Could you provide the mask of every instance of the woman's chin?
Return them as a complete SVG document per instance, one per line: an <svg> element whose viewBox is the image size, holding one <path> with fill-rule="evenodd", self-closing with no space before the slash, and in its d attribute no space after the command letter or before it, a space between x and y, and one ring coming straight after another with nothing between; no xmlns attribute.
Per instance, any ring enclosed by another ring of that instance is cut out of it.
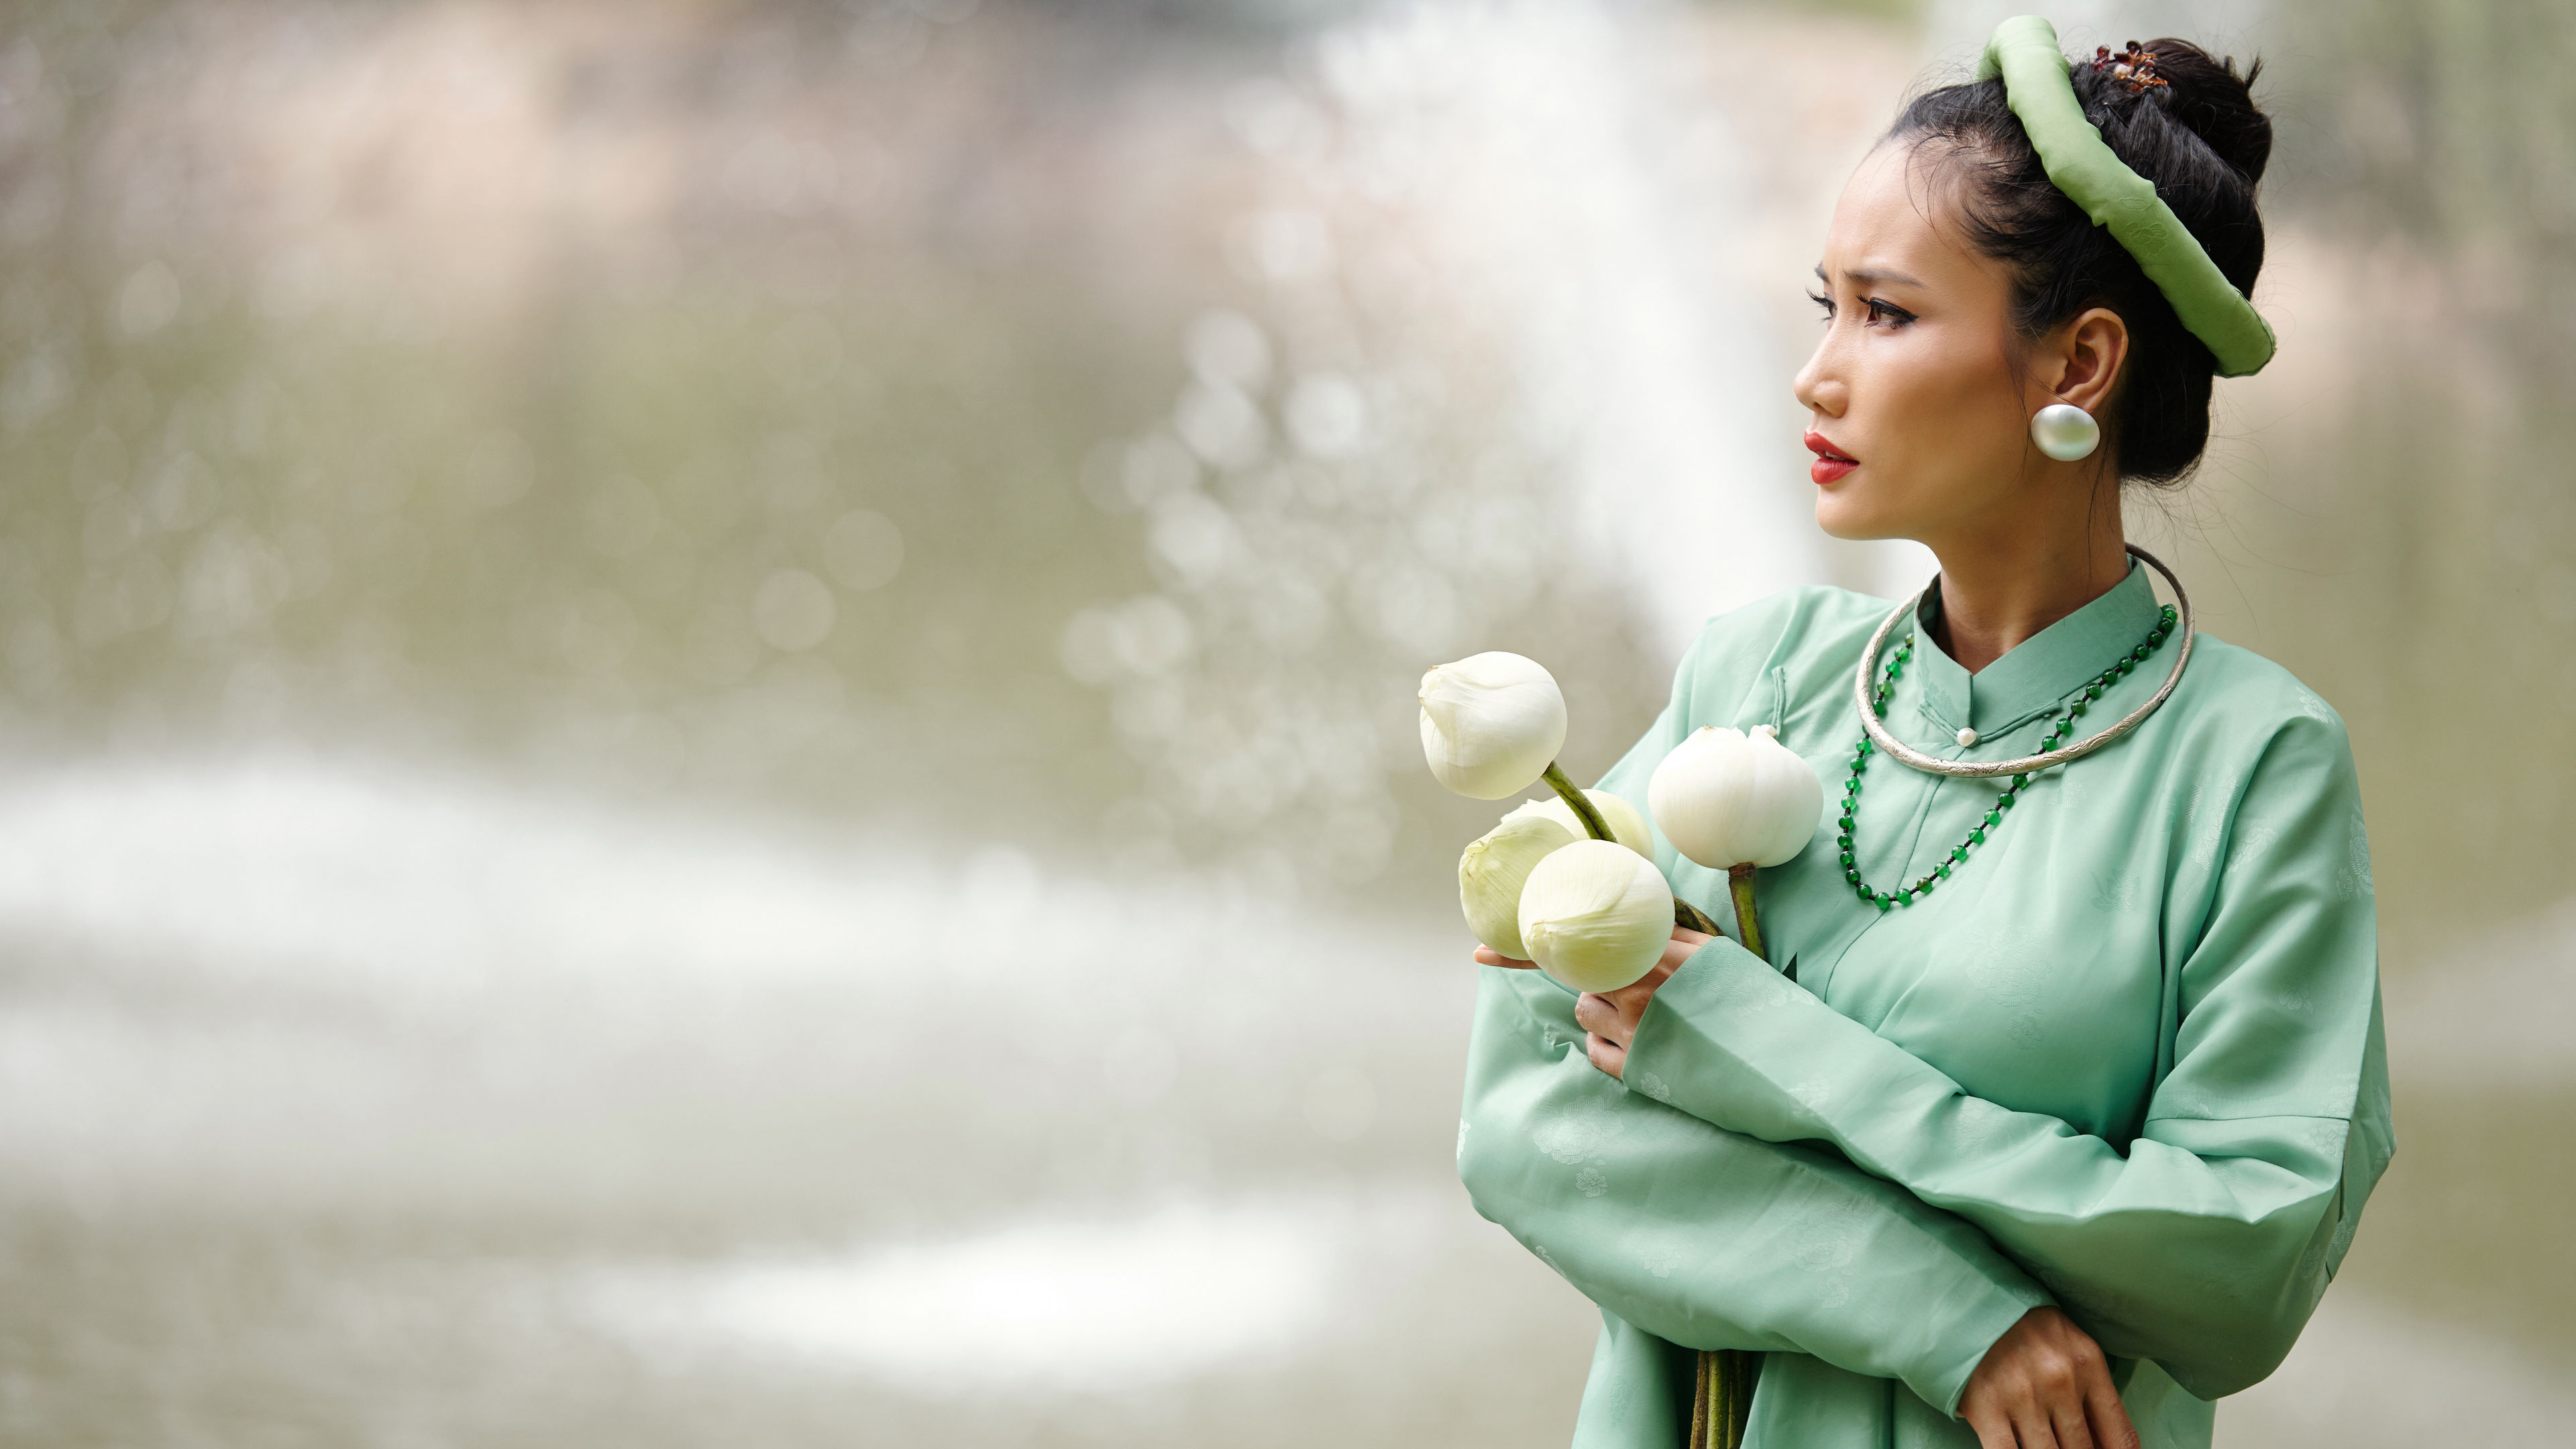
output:
<svg viewBox="0 0 2576 1449"><path fill-rule="evenodd" d="M1900 531L1877 509L1871 508L1852 485L1856 479L1848 474L1844 479L1819 488L1815 505L1815 519L1821 531L1833 538L1854 541L1874 540L1900 536Z"/></svg>

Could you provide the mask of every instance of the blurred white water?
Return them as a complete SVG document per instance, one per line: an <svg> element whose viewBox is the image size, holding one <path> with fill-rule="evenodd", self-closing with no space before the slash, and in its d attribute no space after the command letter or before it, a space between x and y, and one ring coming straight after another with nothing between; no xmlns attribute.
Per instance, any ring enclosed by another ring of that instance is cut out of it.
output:
<svg viewBox="0 0 2576 1449"><path fill-rule="evenodd" d="M1289 1364L1403 1332L1436 1302L1536 1288L1544 1271L1495 1256L1446 1172L1456 1080L1454 1023L1471 984L1457 939L1401 924L1307 920L1220 876L1126 883L1001 846L891 841L520 787L451 769L280 752L246 756L108 759L19 771L0 786L0 1170L15 1211L180 1232L305 1233L339 1220L391 1241L313 1281L314 1308L231 1305L263 1329L253 1371L336 1354L297 1318L392 1312L479 1341L506 1321L521 1353L572 1361L617 1343L683 1377L727 1360L854 1375L895 1396L1129 1394L1243 1364ZM469 1253L431 1289L400 1265L447 1238L530 1233L557 1246ZM317 1241L287 1258L298 1281L340 1253Z"/></svg>
<svg viewBox="0 0 2576 1449"><path fill-rule="evenodd" d="M1523 2L1413 4L1322 38L1316 68L1343 117L1351 184L1398 197L1415 224L1405 241L1430 255L1429 275L1502 335L1519 394L1508 424L1548 464L1599 566L1634 592L1663 652L1676 655L1709 615L1825 574L1788 397L1788 366L1748 305L1738 252L1750 207L1739 138L1655 7Z"/></svg>
<svg viewBox="0 0 2576 1449"><path fill-rule="evenodd" d="M1032 1217L977 1232L822 1256L760 1259L701 1267L627 1267L592 1274L583 1301L612 1330L667 1351L731 1350L779 1355L821 1370L867 1373L928 1395L1102 1393L1165 1385L1293 1349L1363 1297L1366 1285L1404 1281L1403 1260L1440 1232L1440 1203L1426 1194L1381 1193L1366 1197L1318 1195L1169 1203L1129 1216Z"/></svg>
<svg viewBox="0 0 2576 1449"><path fill-rule="evenodd" d="M1309 1087L1331 1093L1357 1069L1330 987L1457 986L1456 943L1412 929L1306 920L1225 877L1128 882L1040 864L1015 846L896 841L616 803L448 771L299 753L109 760L20 773L0 784L0 935L12 944L11 986L0 1007L0 1152L21 1185L90 1176L194 1192L205 1170L266 1198L421 1191L512 1201L640 1174L691 1195L681 1163L696 1155L750 1156L791 1175L805 1135L825 1123L890 1143L936 1128L954 1178L1052 1134L1054 1186L1112 1188L1135 1162L1086 1162L1075 1129L1151 1137L1174 1181L1202 1178L1219 1127L1297 1122ZM928 1118L943 1065L975 1074ZM969 1126L1026 1092L1034 1106L1021 1121ZM1226 990L1209 997L1192 983L1221 960ZM877 1190L894 1217L933 1209ZM645 1102L688 1108L676 1122L655 1120ZM1182 1095L1213 1085L1221 1099L1193 1106ZM654 1143L681 1158L653 1167Z"/></svg>

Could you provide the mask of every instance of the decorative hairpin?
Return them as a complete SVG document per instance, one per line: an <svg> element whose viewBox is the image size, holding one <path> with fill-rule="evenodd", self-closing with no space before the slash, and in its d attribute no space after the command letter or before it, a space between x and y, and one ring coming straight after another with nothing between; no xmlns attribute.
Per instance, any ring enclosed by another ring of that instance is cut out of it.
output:
<svg viewBox="0 0 2576 1449"><path fill-rule="evenodd" d="M2143 94L2148 88L2168 86L2169 82L2152 71L2157 58L2153 52L2142 50L2136 40L2130 40L2124 52L2114 53L2106 46L2097 46L2097 53L2091 64L2098 70L2108 69L2114 79L2125 84L2132 94Z"/></svg>

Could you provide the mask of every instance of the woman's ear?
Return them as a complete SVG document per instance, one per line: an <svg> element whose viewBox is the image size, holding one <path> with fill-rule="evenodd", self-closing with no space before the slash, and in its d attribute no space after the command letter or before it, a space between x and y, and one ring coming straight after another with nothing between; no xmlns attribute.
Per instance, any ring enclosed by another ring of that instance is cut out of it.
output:
<svg viewBox="0 0 2576 1449"><path fill-rule="evenodd" d="M2115 312L2096 306L2081 313L2060 328L2055 352L2059 375L2052 389L2057 398L2101 418L2108 407L2126 355L2130 338L2124 322Z"/></svg>

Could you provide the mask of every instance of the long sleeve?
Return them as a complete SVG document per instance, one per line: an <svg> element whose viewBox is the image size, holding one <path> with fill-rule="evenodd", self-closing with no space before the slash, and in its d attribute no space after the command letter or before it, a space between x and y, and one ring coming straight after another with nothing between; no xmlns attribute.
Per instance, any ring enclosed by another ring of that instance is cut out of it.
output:
<svg viewBox="0 0 2576 1449"><path fill-rule="evenodd" d="M1655 994L1627 1058L1630 1080L1659 1083L1664 1100L1720 1128L1775 1142L1829 1142L1860 1167L1973 1224L2040 1280L2111 1355L2154 1359L2191 1394L2212 1399L2257 1383L2282 1360L2342 1258L2365 1200L2393 1151L2377 979L2376 929L2356 781L2341 725L2320 712L2288 718L2261 744L2228 820L2229 851L2195 938L2175 956L2171 1053L2134 1139L2119 1144L2045 1113L2015 1110L1965 1091L1953 1078L1834 1008L1725 938L1711 941Z"/></svg>
<svg viewBox="0 0 2576 1449"><path fill-rule="evenodd" d="M1820 1149L1758 1141L1633 1094L1589 1064L1572 1013L1575 995L1533 971L1483 967L1459 1142L1459 1171L1479 1212L1507 1229L1611 1315L1684 1347L1793 1350L1872 1377L1900 1379L1927 1403L1952 1413L1969 1376L1995 1340L2048 1295L1966 1223Z"/></svg>

